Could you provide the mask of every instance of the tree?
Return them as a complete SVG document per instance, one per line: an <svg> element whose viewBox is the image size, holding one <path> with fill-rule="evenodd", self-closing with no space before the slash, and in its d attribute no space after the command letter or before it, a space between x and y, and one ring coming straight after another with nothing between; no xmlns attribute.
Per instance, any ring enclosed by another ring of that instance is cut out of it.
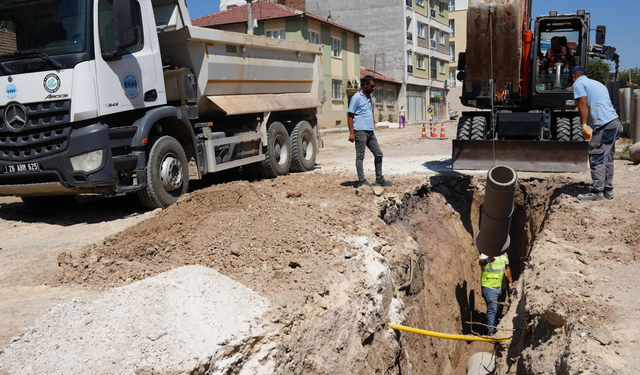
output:
<svg viewBox="0 0 640 375"><path fill-rule="evenodd" d="M601 59L595 58L589 60L588 70L589 72L588 77L600 82L606 84L609 78L610 71L611 69L610 65Z"/></svg>
<svg viewBox="0 0 640 375"><path fill-rule="evenodd" d="M640 85L640 68L635 67L624 72L622 72L619 76L619 81L622 82L629 82L629 75L631 75L631 82L636 85Z"/></svg>

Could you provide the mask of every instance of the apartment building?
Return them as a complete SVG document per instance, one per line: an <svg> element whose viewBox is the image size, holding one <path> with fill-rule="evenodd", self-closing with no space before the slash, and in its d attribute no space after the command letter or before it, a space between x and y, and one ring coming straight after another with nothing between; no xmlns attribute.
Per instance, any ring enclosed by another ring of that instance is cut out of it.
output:
<svg viewBox="0 0 640 375"><path fill-rule="evenodd" d="M257 25L253 34L274 38L308 42L323 45L324 49L322 60L324 75L324 94L322 112L317 118L322 127L347 126L347 113L349 98L356 93L359 86L360 76L360 58L359 54L360 40L365 36L360 33L331 21L303 11L285 6L282 0L277 2L262 0L253 2L253 15ZM245 1L243 6L229 7L225 10L195 19L191 22L197 26L213 28L242 33L247 33L247 6Z"/></svg>
<svg viewBox="0 0 640 375"><path fill-rule="evenodd" d="M405 105L408 119L422 121L427 119L427 106L434 105L437 119L448 119L448 106L446 99L448 95L449 53L449 0L322 0L279 0L287 5L362 32L367 37L360 40L360 60L362 65L401 83L398 105Z"/></svg>
<svg viewBox="0 0 640 375"><path fill-rule="evenodd" d="M449 101L451 109L456 110L459 112L469 109L460 103L460 97L462 94L462 82L457 80L457 76L458 56L460 52L465 52L467 44L467 16L469 0L451 0L449 8L449 21L451 30L450 49L451 62L449 66L449 80L450 84Z"/></svg>

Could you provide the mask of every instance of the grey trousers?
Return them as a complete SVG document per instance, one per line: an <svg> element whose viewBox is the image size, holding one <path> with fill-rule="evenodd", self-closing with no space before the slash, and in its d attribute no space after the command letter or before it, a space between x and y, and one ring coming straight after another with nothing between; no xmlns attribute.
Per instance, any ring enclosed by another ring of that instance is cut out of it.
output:
<svg viewBox="0 0 640 375"><path fill-rule="evenodd" d="M622 126L618 118L594 131L589 146L589 157L592 179L593 181L592 192L600 192L613 189L614 162L615 150L615 142L621 136Z"/></svg>
<svg viewBox="0 0 640 375"><path fill-rule="evenodd" d="M376 137L373 131L365 131L359 130L355 132L356 163L358 179L363 181L365 178L363 167L363 163L365 155L365 146L373 153L376 173L376 179L382 178L382 164L383 154Z"/></svg>

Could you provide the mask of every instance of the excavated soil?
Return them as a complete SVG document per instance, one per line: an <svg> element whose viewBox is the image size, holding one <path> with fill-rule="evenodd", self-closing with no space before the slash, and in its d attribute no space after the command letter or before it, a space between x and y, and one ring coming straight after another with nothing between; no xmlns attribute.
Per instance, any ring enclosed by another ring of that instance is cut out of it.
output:
<svg viewBox="0 0 640 375"><path fill-rule="evenodd" d="M213 268L263 295L279 306L279 318L288 323L287 334L282 340L283 352L292 352L278 360L295 364L286 369L300 373L337 373L330 367L321 367L327 356L312 354L328 341L336 345L335 354L345 350L354 353L351 342L332 325L345 315L330 297L335 294L336 285L349 280L350 262L367 247L383 255L393 277L395 293L404 304L404 325L448 333L485 334L485 328L468 322L483 322L485 308L479 286L480 272L474 238L484 193L483 179L467 177L435 177L423 182L410 178L402 179L382 197L375 197L370 188L355 189L338 178L335 184L319 187L327 175L307 174L256 182L239 181L211 187L191 194L153 219L139 224L86 249L76 256L64 252L58 259L63 270L62 283L78 283L101 287L118 286L146 278L179 266L198 264ZM462 374L468 357L476 351L493 351L493 345L433 339L406 333L394 333L391 342L385 334L387 321L383 315L378 321L338 326L357 338L363 359L350 367L350 373L370 373L374 371L393 373ZM511 233L513 245L510 256L516 278L544 219L556 187L566 179L528 179L519 184ZM316 331L308 327L308 321L321 316L325 326ZM365 292L356 288L352 293Z"/></svg>

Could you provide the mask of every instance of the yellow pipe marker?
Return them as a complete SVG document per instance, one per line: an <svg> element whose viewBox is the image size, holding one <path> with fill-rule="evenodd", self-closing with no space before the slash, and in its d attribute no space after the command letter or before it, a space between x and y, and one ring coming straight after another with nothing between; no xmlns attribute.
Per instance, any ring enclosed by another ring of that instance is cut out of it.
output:
<svg viewBox="0 0 640 375"><path fill-rule="evenodd" d="M428 336L447 339L466 341L498 342L505 342L510 340L510 338L496 338L482 337L463 335L459 335L449 334L423 330L394 324L389 324L389 328Z"/></svg>

